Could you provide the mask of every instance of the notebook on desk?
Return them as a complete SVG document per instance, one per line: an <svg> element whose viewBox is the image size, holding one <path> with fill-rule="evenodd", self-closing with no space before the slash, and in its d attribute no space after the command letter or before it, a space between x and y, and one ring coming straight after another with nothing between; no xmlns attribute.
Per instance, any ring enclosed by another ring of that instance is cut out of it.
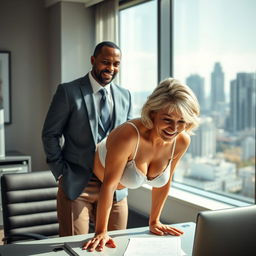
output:
<svg viewBox="0 0 256 256"><path fill-rule="evenodd" d="M195 235L193 249L193 256L245 256L256 255L256 205L252 205L254 206L239 207L228 209L212 211L203 211L198 214Z"/></svg>

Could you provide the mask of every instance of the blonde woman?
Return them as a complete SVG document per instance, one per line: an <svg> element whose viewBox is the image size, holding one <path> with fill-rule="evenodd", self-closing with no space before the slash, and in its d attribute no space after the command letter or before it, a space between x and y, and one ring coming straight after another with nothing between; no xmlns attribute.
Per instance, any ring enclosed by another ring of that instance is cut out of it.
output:
<svg viewBox="0 0 256 256"><path fill-rule="evenodd" d="M162 235L167 234L180 236L184 232L168 225L165 225L160 222L160 215L169 192L170 187L175 168L179 161L186 151L190 143L190 136L192 132L198 125L198 118L200 110L198 102L192 90L187 86L172 78L168 78L160 83L148 98L142 109L141 118L131 120L123 124L112 131L107 138L98 144L94 165L94 174L102 183L98 202L96 219L95 236L84 244L83 249L102 251L105 245L112 247L117 247L114 241L108 234L108 221L113 200L114 190L119 189L126 188L135 189L145 184L152 185L152 206L149 221L149 227L151 232L157 235Z"/></svg>

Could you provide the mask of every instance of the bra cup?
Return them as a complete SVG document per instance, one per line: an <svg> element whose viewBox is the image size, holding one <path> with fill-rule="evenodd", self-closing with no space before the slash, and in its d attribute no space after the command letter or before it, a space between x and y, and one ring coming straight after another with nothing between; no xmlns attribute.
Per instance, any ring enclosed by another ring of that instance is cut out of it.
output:
<svg viewBox="0 0 256 256"><path fill-rule="evenodd" d="M161 187L165 185L169 181L171 160L169 164L162 173L157 177L152 180L148 180L146 176L136 167L136 164L134 160L132 160L127 163L124 172L120 181L121 184L126 187L131 189L135 189L138 188L144 184L147 184L153 187Z"/></svg>
<svg viewBox="0 0 256 256"><path fill-rule="evenodd" d="M159 176L152 180L148 180L147 179L146 184L153 186L151 187L156 187L156 188L164 186L169 181L170 175L170 163L167 167L160 176Z"/></svg>
<svg viewBox="0 0 256 256"><path fill-rule="evenodd" d="M121 178L120 183L124 186L131 189L135 189L140 187L141 186L145 183L146 178L142 173L138 173L134 160L130 161L129 161L126 166L123 174Z"/></svg>

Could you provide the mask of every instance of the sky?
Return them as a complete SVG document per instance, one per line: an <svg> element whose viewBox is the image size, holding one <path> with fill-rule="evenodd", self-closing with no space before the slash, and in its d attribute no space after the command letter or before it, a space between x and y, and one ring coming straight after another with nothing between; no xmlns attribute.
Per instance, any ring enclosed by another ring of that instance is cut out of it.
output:
<svg viewBox="0 0 256 256"><path fill-rule="evenodd" d="M190 74L196 73L205 78L206 90L209 94L210 85L209 82L211 73L215 62L220 62L225 74L225 90L228 95L230 80L234 79L237 72L256 72L256 14L256 0L216 0L212 1L206 0L177 0L174 11L175 15L174 26L174 73L179 79L184 80Z"/></svg>

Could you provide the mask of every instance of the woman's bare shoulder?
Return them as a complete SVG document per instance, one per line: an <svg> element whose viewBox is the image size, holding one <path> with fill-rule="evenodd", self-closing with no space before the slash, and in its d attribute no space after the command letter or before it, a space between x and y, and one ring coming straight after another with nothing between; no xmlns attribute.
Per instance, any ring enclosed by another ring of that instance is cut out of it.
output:
<svg viewBox="0 0 256 256"><path fill-rule="evenodd" d="M191 140L191 139L190 135L186 132L185 131L181 133L180 133L177 139L179 142L181 144L185 146L189 145Z"/></svg>
<svg viewBox="0 0 256 256"><path fill-rule="evenodd" d="M129 123L132 123L139 129L137 126L137 119L135 119L124 123L113 130L109 135L108 139L107 146L113 146L124 147L124 146L129 148L131 146L132 149L134 144L138 139L138 133L135 127L131 124Z"/></svg>
<svg viewBox="0 0 256 256"><path fill-rule="evenodd" d="M176 148L175 152L177 155L182 154L186 151L190 144L191 139L189 134L185 132L181 132L183 133L180 133L176 140Z"/></svg>

